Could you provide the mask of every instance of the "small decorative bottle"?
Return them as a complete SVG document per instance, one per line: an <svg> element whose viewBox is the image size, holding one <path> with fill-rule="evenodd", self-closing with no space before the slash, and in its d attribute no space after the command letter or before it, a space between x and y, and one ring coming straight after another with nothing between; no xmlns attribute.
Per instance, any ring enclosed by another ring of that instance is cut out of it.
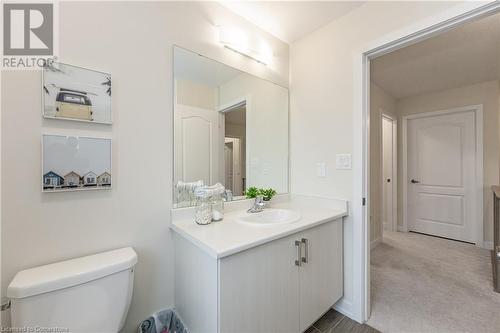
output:
<svg viewBox="0 0 500 333"><path fill-rule="evenodd" d="M208 194L205 185L195 190L196 203L195 210L195 222L200 225L209 225L212 221L212 207L211 198Z"/></svg>
<svg viewBox="0 0 500 333"><path fill-rule="evenodd" d="M222 193L220 193L216 192L212 197L212 221L217 222L215 221L220 221L223 219L224 215L224 205Z"/></svg>

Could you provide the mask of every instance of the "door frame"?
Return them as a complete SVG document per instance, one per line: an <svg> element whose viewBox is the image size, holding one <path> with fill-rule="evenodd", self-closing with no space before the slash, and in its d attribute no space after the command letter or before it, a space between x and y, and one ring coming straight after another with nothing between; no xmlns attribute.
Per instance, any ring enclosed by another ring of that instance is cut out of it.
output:
<svg viewBox="0 0 500 333"><path fill-rule="evenodd" d="M406 115L402 117L402 171L403 175L402 179L403 191L402 208L403 216L402 231L408 232L408 184L407 180L408 168L408 120L455 114L472 111L474 113L475 125L475 180L474 184L476 197L474 201L474 213L476 224L474 228L475 232L475 236L476 246L484 248L484 239L483 230L484 226L483 209L483 143L484 139L483 134L483 104L479 105L474 105L435 111Z"/></svg>
<svg viewBox="0 0 500 333"><path fill-rule="evenodd" d="M382 192L380 194L382 198L380 205L381 219L380 231L381 239L383 239L383 233L384 229L383 222L383 207L384 209L383 189L385 182L383 175L383 122L384 118L389 119L392 123L393 126L392 131L392 176L391 180L393 193L392 200L392 212L391 231L398 231L397 217L398 211L397 200L398 202L398 163L397 156L398 146L397 129L398 123L397 118L384 112L384 110L380 108L381 114L381 119L380 126L381 130L380 161L380 188Z"/></svg>
<svg viewBox="0 0 500 333"><path fill-rule="evenodd" d="M353 100L354 107L353 114L353 161L360 161L360 163L353 163L353 184L352 193L353 199L350 210L353 222L352 232L353 236L352 243L361 245L353 247L353 287L354 291L352 300L343 300L335 307L342 312L350 314L352 318L362 323L369 319L371 310L370 297L370 232L369 228L370 196L370 179L369 175L370 167L369 155L370 147L370 61L383 55L432 37L472 21L500 12L500 1L492 1L486 4L479 2L467 2L458 4L443 12L396 31L390 32L383 36L376 37L364 45L360 46L359 51L353 54L354 89Z"/></svg>

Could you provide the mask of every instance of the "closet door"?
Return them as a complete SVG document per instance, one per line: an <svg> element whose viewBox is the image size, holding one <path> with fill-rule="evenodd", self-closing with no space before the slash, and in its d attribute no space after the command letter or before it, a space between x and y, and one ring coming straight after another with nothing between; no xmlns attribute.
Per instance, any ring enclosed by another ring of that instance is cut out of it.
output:
<svg viewBox="0 0 500 333"><path fill-rule="evenodd" d="M219 260L219 332L229 333L246 332L258 333L281 332L291 333L299 331L299 268L295 262L298 258L298 247L295 243L299 236L295 235L265 244Z"/></svg>
<svg viewBox="0 0 500 333"><path fill-rule="evenodd" d="M303 263L299 270L300 288L300 329L302 333L305 330L312 324L341 298L343 294L342 243L342 219L325 223L317 227L305 231L301 234L302 252Z"/></svg>

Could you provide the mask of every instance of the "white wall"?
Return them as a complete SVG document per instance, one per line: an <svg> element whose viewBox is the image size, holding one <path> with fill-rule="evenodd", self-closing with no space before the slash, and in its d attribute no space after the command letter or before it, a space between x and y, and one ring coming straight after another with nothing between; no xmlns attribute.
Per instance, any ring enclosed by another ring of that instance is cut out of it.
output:
<svg viewBox="0 0 500 333"><path fill-rule="evenodd" d="M382 200L381 175L381 156L382 134L382 113L390 116L396 119L396 100L389 94L376 84L371 81L370 90L370 120L371 124L370 131L370 193L371 197L370 214L370 240L373 241L380 239L382 235L382 215L383 213L381 208Z"/></svg>
<svg viewBox="0 0 500 333"><path fill-rule="evenodd" d="M271 82L259 79L247 74L241 74L219 87L219 101L222 106L228 105L241 98L247 98L246 111L246 153L248 158L246 162L246 187L255 186L275 189L279 193L288 193L288 113L288 90Z"/></svg>
<svg viewBox="0 0 500 333"><path fill-rule="evenodd" d="M214 110L214 113L218 106L218 89L206 85L200 84L189 80L179 79L175 79L176 89L176 103L205 109Z"/></svg>
<svg viewBox="0 0 500 333"><path fill-rule="evenodd" d="M430 2L368 2L340 19L314 32L291 45L290 62L291 72L291 187L293 193L311 194L350 199L355 213L346 220L344 231L345 290L343 299L339 306L341 310L359 321L365 319L365 311L362 300L364 296L363 273L364 266L360 256L364 253L364 245L360 244L363 231L360 213L361 209L360 176L362 167L358 159L361 154L362 112L362 90L361 53L373 48L459 14L472 7L479 7L482 3ZM351 170L335 170L335 153L354 153L353 167L356 171L356 179ZM319 160L328 163L327 178L316 178L316 164Z"/></svg>
<svg viewBox="0 0 500 333"><path fill-rule="evenodd" d="M275 38L269 36L216 3L144 2L60 2L60 60L72 64L99 69L112 73L113 85L112 105L114 122L112 126L42 119L40 73L33 71L9 71L2 73L1 125L2 161L2 294L16 272L29 267L124 246L133 246L139 254L133 298L125 330L129 332L135 331L139 322L155 310L173 306L173 248L169 227L172 202L172 95L173 91L172 64L173 44L177 44L233 66L288 86L288 46ZM40 136L44 132L80 135L108 136L113 138L113 166L114 182L112 190L65 193L41 193L39 184L41 175ZM266 67L222 47L216 41L215 24L237 24L259 34L271 44L275 55L274 63Z"/></svg>
<svg viewBox="0 0 500 333"><path fill-rule="evenodd" d="M479 84L433 93L401 99L397 101L397 111L400 118L405 115L448 109L479 104L483 104L483 171L484 183L483 192L484 240L489 242L493 241L493 201L491 191L491 185L499 185L499 161L500 157L499 134L499 117L500 107L499 102L500 90L498 81L487 81ZM402 204L403 196L402 187L403 181L398 181L398 224L402 225L403 214L402 209ZM402 137L398 137L398 174L402 176ZM401 124L398 132L401 132Z"/></svg>

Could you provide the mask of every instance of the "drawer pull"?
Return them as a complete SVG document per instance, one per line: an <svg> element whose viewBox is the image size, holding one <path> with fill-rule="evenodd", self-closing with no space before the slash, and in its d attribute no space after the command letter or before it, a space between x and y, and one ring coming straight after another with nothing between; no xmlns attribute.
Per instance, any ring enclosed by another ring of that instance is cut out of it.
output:
<svg viewBox="0 0 500 333"><path fill-rule="evenodd" d="M301 265L302 267L302 263L301 256L302 256L301 251L301 242L299 240L295 240L294 244L297 248L297 260L295 260L295 265L300 267Z"/></svg>
<svg viewBox="0 0 500 333"><path fill-rule="evenodd" d="M308 239L302 237L301 242L304 246L304 256L301 257L301 261L304 263L308 263L309 259L308 250Z"/></svg>

